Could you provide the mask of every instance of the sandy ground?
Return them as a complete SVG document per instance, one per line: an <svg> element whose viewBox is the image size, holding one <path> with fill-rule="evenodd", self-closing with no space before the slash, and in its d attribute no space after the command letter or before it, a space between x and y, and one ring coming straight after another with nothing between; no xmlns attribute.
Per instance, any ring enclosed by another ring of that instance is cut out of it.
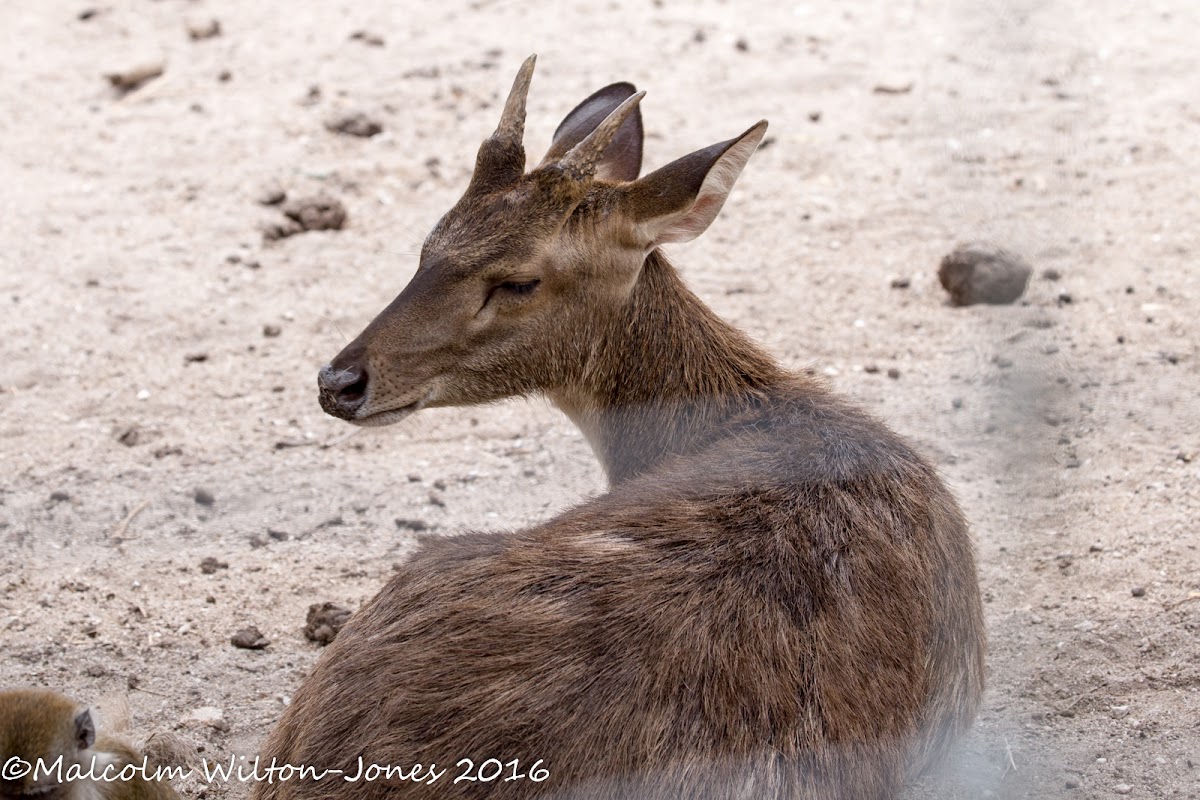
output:
<svg viewBox="0 0 1200 800"><path fill-rule="evenodd" d="M423 234L464 188L478 141L491 131L516 66L538 52L526 147L537 159L562 115L594 88L624 78L645 89L648 168L771 119L770 137L708 235L671 253L699 294L795 368L813 366L928 452L957 491L975 528L990 635L990 689L977 727L951 765L910 797L1200 797L1200 444L1198 284L1200 7L1190 0L846 3L743 6L717 0L588 3L384 2L283 3L47 0L0 5L0 686L43 684L93 702L125 698L134 735L173 730L210 759L253 753L320 650L301 633L309 604L328 600L354 607L374 592L414 544L395 519L421 520L436 532L522 526L602 490L602 476L579 432L541 399L425 413L392 428L359 432L319 412L314 374L406 283ZM959 240L990 240L1024 254L1037 270L1023 301L1013 306L950 308L934 274L940 257ZM293 197L325 190L349 208L349 227L264 243L259 228L282 218L257 200L274 184ZM367 140L328 132L325 120L353 108L373 114L385 132ZM102 74L161 59L164 75L121 97ZM185 783L189 797L244 797L244 784ZM271 641L264 651L233 649L230 636L253 624ZM222 35L192 42L187 23L216 18Z"/></svg>

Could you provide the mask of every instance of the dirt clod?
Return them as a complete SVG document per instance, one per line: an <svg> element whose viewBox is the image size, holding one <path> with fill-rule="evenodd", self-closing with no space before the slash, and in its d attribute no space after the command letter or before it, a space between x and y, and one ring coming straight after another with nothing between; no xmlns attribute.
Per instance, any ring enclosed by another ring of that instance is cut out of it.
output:
<svg viewBox="0 0 1200 800"><path fill-rule="evenodd" d="M219 570L228 569L229 565L227 562L221 561L214 557L209 556L203 559L200 563L200 570L203 574L210 575L215 573Z"/></svg>
<svg viewBox="0 0 1200 800"><path fill-rule="evenodd" d="M214 505L215 501L214 495L208 490L202 487L198 487L194 490L193 497L196 504L206 507L210 507Z"/></svg>
<svg viewBox="0 0 1200 800"><path fill-rule="evenodd" d="M257 627L252 625L241 629L232 636L230 641L233 646L240 649L261 650L269 646L270 642Z"/></svg>
<svg viewBox="0 0 1200 800"><path fill-rule="evenodd" d="M395 518L395 525L400 529L416 532L422 532L429 529L429 524L421 519Z"/></svg>
<svg viewBox="0 0 1200 800"><path fill-rule="evenodd" d="M325 122L325 127L332 132L358 137L367 138L374 136L382 132L383 124L363 111L352 111L334 116Z"/></svg>
<svg viewBox="0 0 1200 800"><path fill-rule="evenodd" d="M386 42L383 36L370 31L359 29L350 34L349 39L353 41L358 41L366 45L374 47L384 47Z"/></svg>
<svg viewBox="0 0 1200 800"><path fill-rule="evenodd" d="M118 442L128 447L133 447L139 444L142 440L141 430L135 425L125 427L116 438Z"/></svg>
<svg viewBox="0 0 1200 800"><path fill-rule="evenodd" d="M1018 256L995 246L984 243L969 243L960 245L942 259L938 271L939 281L949 294L953 305L964 306L980 303L993 304L1009 304L1017 300L1024 291L1033 269Z"/></svg>
<svg viewBox="0 0 1200 800"><path fill-rule="evenodd" d="M322 645L327 645L333 640L349 618L352 612L348 609L331 602L310 605L306 617L305 634L306 638Z"/></svg>
<svg viewBox="0 0 1200 800"><path fill-rule="evenodd" d="M314 196L298 198L284 204L281 210L288 220L267 226L263 232L266 239L271 240L280 239L306 231L339 230L345 226L347 219L347 211L340 201L325 194L319 194Z"/></svg>
<svg viewBox="0 0 1200 800"><path fill-rule="evenodd" d="M274 324L265 324L263 327L263 336L269 338L274 338L280 336L282 332L281 326Z"/></svg>
<svg viewBox="0 0 1200 800"><path fill-rule="evenodd" d="M1142 586L1138 585L1131 588L1131 595L1134 597L1143 597L1146 593L1146 589Z"/></svg>
<svg viewBox="0 0 1200 800"><path fill-rule="evenodd" d="M193 41L200 41L216 37L220 35L222 31L221 24L218 19L213 18L206 20L196 20L188 23L187 27L189 38Z"/></svg>

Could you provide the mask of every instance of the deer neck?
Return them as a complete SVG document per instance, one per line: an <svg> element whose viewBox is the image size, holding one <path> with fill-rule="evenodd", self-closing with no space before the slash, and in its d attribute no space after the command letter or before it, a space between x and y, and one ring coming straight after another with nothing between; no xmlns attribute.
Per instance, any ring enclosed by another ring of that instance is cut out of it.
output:
<svg viewBox="0 0 1200 800"><path fill-rule="evenodd" d="M568 383L548 393L552 401L581 429L604 467L611 485L648 471L669 457L695 451L720 436L733 419L751 414L787 376L774 360L744 335L718 317L690 291L660 251L651 252L625 308L601 325L579 373Z"/></svg>

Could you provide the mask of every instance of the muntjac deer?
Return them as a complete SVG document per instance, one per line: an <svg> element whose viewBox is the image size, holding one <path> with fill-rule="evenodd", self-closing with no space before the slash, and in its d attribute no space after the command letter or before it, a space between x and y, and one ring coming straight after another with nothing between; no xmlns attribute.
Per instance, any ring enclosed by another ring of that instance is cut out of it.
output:
<svg viewBox="0 0 1200 800"><path fill-rule="evenodd" d="M532 57L516 78L495 134L482 144L469 188L426 238L416 274L401 294L318 375L323 409L356 425L389 425L425 407L477 404L517 395L546 395L581 428L608 473L608 492L531 529L430 540L347 624L304 681L263 750L264 760L346 772L256 786L255 798L718 798L883 799L937 760L974 719L983 686L985 637L972 547L964 518L933 468L889 429L807 376L789 372L690 292L659 246L692 239L709 227L767 128L765 122L641 177L642 127L634 87L620 82L594 93L564 119L542 163L527 174L522 139Z"/></svg>

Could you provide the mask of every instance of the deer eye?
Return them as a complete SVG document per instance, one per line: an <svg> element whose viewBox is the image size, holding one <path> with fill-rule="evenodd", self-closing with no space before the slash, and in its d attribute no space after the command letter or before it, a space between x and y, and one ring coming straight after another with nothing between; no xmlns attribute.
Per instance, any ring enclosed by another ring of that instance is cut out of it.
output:
<svg viewBox="0 0 1200 800"><path fill-rule="evenodd" d="M509 281L503 282L497 285L496 290L515 295L527 295L533 293L541 282L537 279L526 281Z"/></svg>

